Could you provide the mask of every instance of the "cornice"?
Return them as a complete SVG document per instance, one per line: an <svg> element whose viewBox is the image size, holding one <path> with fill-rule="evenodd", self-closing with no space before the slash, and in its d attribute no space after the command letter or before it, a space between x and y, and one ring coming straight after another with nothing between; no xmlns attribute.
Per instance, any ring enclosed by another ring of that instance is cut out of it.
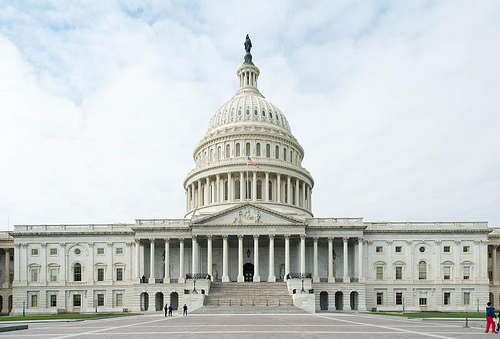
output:
<svg viewBox="0 0 500 339"><path fill-rule="evenodd" d="M108 232L104 231L96 232L87 232L83 231L81 232L22 232L12 233L12 236L17 237L35 237L58 236L85 236L108 235L114 235L112 236L121 235L134 235L134 232L130 231L125 232L125 231Z"/></svg>
<svg viewBox="0 0 500 339"><path fill-rule="evenodd" d="M364 234L422 234L457 234L455 235L464 234L488 234L491 230L472 230L474 229L466 230L456 230L451 229L445 230L404 230L398 229L400 230L365 230Z"/></svg>

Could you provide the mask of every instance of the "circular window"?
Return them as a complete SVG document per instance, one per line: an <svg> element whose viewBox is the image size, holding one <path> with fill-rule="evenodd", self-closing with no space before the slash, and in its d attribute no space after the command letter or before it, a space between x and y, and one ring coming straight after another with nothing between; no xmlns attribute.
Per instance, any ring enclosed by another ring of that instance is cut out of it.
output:
<svg viewBox="0 0 500 339"><path fill-rule="evenodd" d="M81 250L78 248L77 247L74 251L74 252L76 255L80 255L81 254Z"/></svg>
<svg viewBox="0 0 500 339"><path fill-rule="evenodd" d="M420 252L423 253L425 252L425 247L423 246L422 245L419 249Z"/></svg>

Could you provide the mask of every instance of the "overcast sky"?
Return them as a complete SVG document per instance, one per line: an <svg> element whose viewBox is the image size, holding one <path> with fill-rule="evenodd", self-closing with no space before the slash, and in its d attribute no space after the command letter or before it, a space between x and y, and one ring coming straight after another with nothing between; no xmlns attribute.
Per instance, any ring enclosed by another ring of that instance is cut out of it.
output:
<svg viewBox="0 0 500 339"><path fill-rule="evenodd" d="M286 114L293 132L305 150L304 166L314 177L313 210L316 217L364 217L366 221L489 221L489 226L500 226L500 1L244 1L238 2L206 1L94 1L36 2L0 1L0 230L16 224L132 223L137 218L183 218L185 211L185 197L182 182L194 165L191 153L206 131L211 115L237 91L236 69L243 63L245 34L251 34L253 61L260 69L259 90Z"/></svg>

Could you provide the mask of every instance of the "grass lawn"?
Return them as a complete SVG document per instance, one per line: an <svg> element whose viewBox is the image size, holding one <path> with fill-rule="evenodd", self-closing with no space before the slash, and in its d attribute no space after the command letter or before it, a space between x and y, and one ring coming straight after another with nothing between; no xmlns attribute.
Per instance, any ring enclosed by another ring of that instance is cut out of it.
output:
<svg viewBox="0 0 500 339"><path fill-rule="evenodd" d="M133 315L137 315L137 313L104 313L100 314L98 313L96 314L69 314L47 315L28 315L24 317L20 316L6 316L0 317L0 321L16 321L37 320L51 320L74 319L94 319L112 317L129 316Z"/></svg>
<svg viewBox="0 0 500 339"><path fill-rule="evenodd" d="M412 313L390 312L371 312L368 314L376 315L380 315L397 316L411 318L466 318L467 314L460 312L453 313L437 312L420 312ZM469 318L485 318L485 312L480 312L479 314L476 312L469 312L468 315Z"/></svg>

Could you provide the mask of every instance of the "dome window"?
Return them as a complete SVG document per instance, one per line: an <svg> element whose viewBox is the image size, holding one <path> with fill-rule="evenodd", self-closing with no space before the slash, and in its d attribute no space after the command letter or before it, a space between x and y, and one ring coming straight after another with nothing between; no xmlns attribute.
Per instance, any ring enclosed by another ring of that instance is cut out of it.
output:
<svg viewBox="0 0 500 339"><path fill-rule="evenodd" d="M273 115L271 111L269 112L269 116L272 120L273 116Z"/></svg>
<svg viewBox="0 0 500 339"><path fill-rule="evenodd" d="M241 116L242 114L242 112L241 107L238 111L238 116Z"/></svg>
<svg viewBox="0 0 500 339"><path fill-rule="evenodd" d="M257 116L258 116L258 110L256 109L254 109L254 115Z"/></svg>
<svg viewBox="0 0 500 339"><path fill-rule="evenodd" d="M250 116L250 111L248 108L246 111L246 115L249 116Z"/></svg>
<svg viewBox="0 0 500 339"><path fill-rule="evenodd" d="M262 117L266 118L264 117L266 117L266 113L263 109L262 112Z"/></svg>
<svg viewBox="0 0 500 339"><path fill-rule="evenodd" d="M232 109L231 112L231 118L234 117L234 109Z"/></svg>

